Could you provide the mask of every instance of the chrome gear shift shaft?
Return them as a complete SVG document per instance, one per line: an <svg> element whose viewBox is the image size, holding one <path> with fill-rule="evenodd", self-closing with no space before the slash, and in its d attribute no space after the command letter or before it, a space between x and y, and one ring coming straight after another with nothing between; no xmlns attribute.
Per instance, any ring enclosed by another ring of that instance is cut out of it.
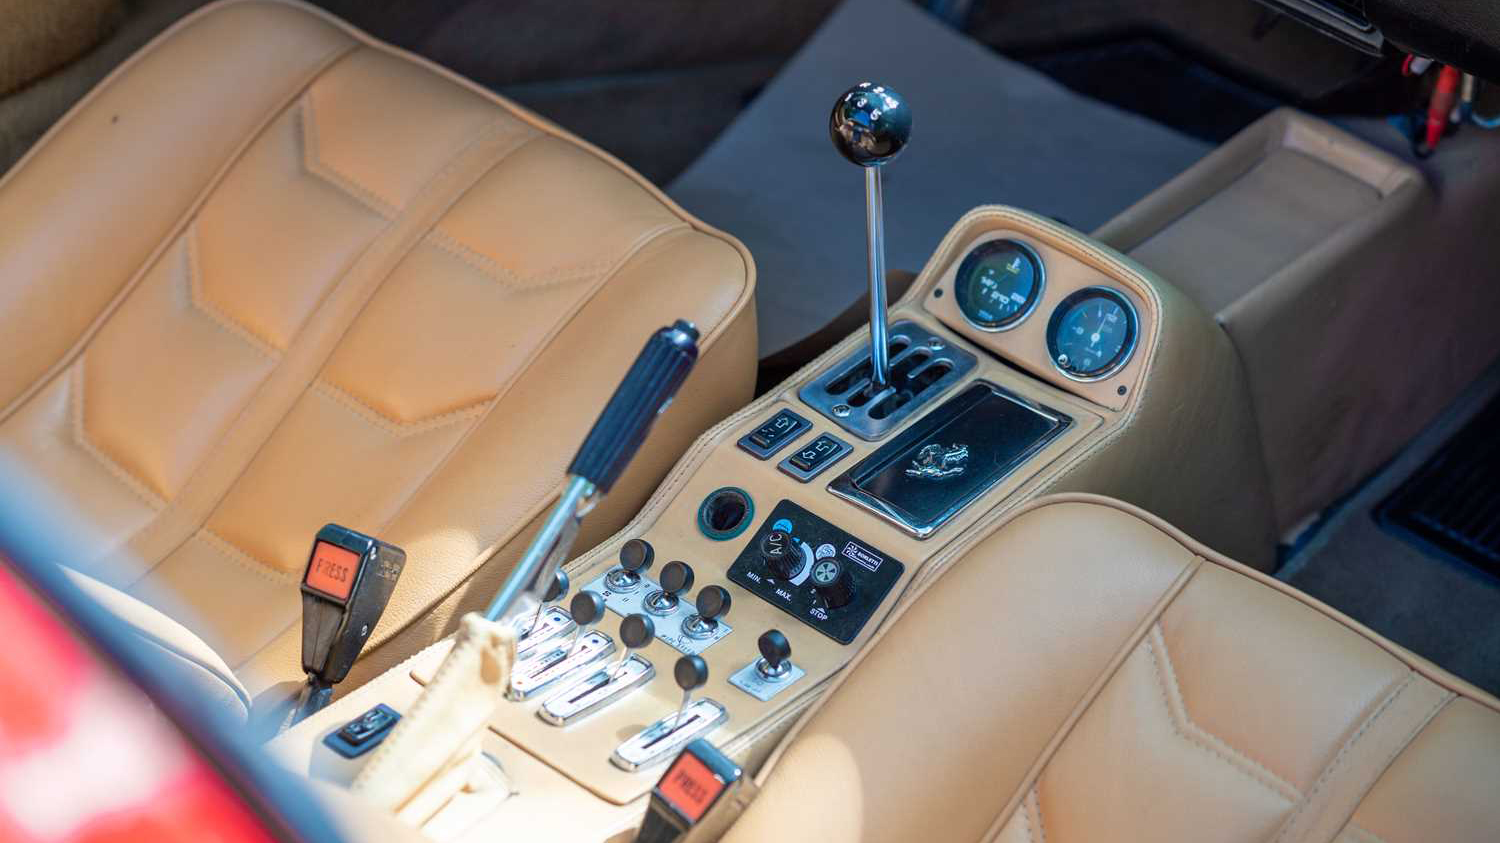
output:
<svg viewBox="0 0 1500 843"><path fill-rule="evenodd" d="M881 167L899 155L908 143L912 124L910 111L903 98L889 87L870 82L861 82L838 97L830 117L830 136L837 150L848 160L864 169L865 177L868 277L870 296L871 355L871 395L878 394L890 385L885 275L885 259Z"/></svg>

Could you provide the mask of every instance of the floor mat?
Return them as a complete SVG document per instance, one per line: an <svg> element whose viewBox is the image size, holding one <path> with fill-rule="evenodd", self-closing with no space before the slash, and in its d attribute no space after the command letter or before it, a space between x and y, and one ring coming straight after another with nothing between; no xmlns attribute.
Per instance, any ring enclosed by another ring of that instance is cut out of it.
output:
<svg viewBox="0 0 1500 843"><path fill-rule="evenodd" d="M1494 434L1500 427L1500 399L1494 399L1437 453L1376 509L1376 518L1386 529L1426 550L1445 555L1495 575L1500 575L1500 438Z"/></svg>
<svg viewBox="0 0 1500 843"><path fill-rule="evenodd" d="M835 97L853 83L873 78L903 93L913 110L914 130L910 148L884 172L889 268L918 270L956 219L977 205L1003 202L1050 215L1082 230L1092 230L1204 155L1211 145L1078 94L1026 66L999 56L903 0L847 0L716 143L669 187L669 192L690 211L744 240L757 261L761 356L780 350L817 329L859 297L866 281L862 174L835 153L828 140L827 119Z"/></svg>
<svg viewBox="0 0 1500 843"><path fill-rule="evenodd" d="M1381 526L1374 513L1403 485L1418 478L1455 437L1467 435L1471 423L1492 440L1497 419L1488 415L1495 407L1495 396L1500 393L1500 366L1494 366L1388 466L1333 510L1307 541L1290 555L1276 576L1341 611L1392 640L1494 694L1500 691L1500 579L1413 543Z"/></svg>

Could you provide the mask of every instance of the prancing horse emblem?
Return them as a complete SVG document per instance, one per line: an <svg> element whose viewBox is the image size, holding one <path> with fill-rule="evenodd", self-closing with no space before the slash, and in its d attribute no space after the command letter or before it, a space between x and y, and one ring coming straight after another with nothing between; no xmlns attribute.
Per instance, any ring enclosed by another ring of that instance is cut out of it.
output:
<svg viewBox="0 0 1500 843"><path fill-rule="evenodd" d="M939 444L930 444L922 448L905 472L908 477L935 480L941 480L960 475L966 470L969 453L967 446L962 444L955 444L946 448Z"/></svg>

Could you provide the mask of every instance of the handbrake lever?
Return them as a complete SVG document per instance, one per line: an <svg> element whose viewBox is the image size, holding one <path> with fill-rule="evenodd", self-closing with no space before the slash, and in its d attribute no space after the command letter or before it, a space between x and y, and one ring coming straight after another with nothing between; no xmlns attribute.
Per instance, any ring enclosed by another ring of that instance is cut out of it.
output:
<svg viewBox="0 0 1500 843"><path fill-rule="evenodd" d="M600 415L569 467L565 490L516 567L496 595L482 618L472 613L462 618L452 648L422 693L357 775L350 789L419 827L468 780L466 769L483 757L480 738L495 708L509 692L520 626L531 627L536 609L559 582L556 576L576 537L580 519L613 486L638 451L656 417L668 406L698 359L697 330L691 323L682 320L653 334Z"/></svg>
<svg viewBox="0 0 1500 843"><path fill-rule="evenodd" d="M649 339L595 423L569 467L566 489L512 574L503 585L485 612L486 620L515 622L540 604L576 538L579 521L603 495L608 493L640 448L657 416L669 406L696 362L698 331L689 321L678 320L671 326L660 329Z"/></svg>

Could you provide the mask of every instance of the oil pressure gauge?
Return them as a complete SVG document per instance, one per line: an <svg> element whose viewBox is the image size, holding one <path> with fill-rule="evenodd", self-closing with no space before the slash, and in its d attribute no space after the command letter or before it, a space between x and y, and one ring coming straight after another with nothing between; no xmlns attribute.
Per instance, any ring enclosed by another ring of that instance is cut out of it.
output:
<svg viewBox="0 0 1500 843"><path fill-rule="evenodd" d="M1138 332L1138 321L1135 308L1122 292L1106 287L1090 287L1078 291L1063 299L1051 316L1047 331L1047 346L1054 366L1069 379L1086 382L1102 380L1116 373L1128 363L1135 349Z"/></svg>
<svg viewBox="0 0 1500 843"><path fill-rule="evenodd" d="M978 245L963 259L955 279L955 294L958 306L965 319L982 330L992 332L1004 331L1016 326L1034 310L1041 297L1045 282L1044 264L1035 251L1025 244L1012 240L995 240Z"/></svg>

